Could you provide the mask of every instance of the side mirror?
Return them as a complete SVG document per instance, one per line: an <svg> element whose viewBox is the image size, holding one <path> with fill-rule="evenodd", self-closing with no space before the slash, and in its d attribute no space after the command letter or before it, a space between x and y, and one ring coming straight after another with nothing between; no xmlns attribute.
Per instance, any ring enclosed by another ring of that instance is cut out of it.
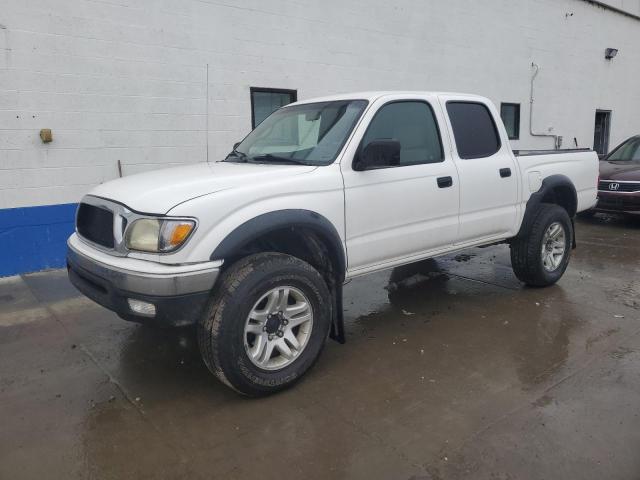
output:
<svg viewBox="0 0 640 480"><path fill-rule="evenodd" d="M359 171L363 171L373 169L398 166L400 162L400 154L401 146L399 141L390 139L377 139L366 145L359 154L356 162L354 162L354 170Z"/></svg>
<svg viewBox="0 0 640 480"><path fill-rule="evenodd" d="M234 150L236 150L238 146L239 146L241 142L236 142L235 144L234 142L233 149Z"/></svg>

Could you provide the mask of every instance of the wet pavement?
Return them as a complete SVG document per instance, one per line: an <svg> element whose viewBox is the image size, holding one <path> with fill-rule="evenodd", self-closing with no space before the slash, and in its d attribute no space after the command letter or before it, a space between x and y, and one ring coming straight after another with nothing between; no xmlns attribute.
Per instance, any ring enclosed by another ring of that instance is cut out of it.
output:
<svg viewBox="0 0 640 480"><path fill-rule="evenodd" d="M191 329L161 330L130 324L79 295L68 282L64 270L0 279L0 478L160 478L451 479L621 479L640 478L640 222L601 216L576 224L579 246L562 281L547 289L526 289L513 277L506 245L480 248L351 281L345 291L348 343L342 346L330 341L316 366L297 387L267 399L243 399L216 381L204 368Z"/></svg>

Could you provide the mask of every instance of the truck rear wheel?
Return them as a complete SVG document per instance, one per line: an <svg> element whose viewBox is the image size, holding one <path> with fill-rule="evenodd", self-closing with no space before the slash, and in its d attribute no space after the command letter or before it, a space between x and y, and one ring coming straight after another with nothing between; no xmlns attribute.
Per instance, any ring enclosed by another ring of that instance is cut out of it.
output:
<svg viewBox="0 0 640 480"><path fill-rule="evenodd" d="M298 258L278 253L261 253L244 258L232 266L224 273L208 307L198 325L198 338L201 354L207 366L221 381L242 394L250 396L264 396L291 386L315 363L327 339L331 322L331 296L324 279L312 266Z"/></svg>
<svg viewBox="0 0 640 480"><path fill-rule="evenodd" d="M573 239L573 230L570 218L566 210L558 205L548 204L541 204L538 208L527 232L522 232L511 242L511 259L514 272L518 279L531 286L541 287L554 284L562 277L568 265Z"/></svg>

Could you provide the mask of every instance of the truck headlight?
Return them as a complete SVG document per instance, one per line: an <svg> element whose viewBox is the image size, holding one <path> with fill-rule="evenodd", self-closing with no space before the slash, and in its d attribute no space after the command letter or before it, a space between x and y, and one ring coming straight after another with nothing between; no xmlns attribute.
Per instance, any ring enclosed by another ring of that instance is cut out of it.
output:
<svg viewBox="0 0 640 480"><path fill-rule="evenodd" d="M179 220L156 218L142 218L134 221L127 229L125 239L126 247L131 250L159 253L170 252L178 248L185 243L195 227L195 222L191 220Z"/></svg>

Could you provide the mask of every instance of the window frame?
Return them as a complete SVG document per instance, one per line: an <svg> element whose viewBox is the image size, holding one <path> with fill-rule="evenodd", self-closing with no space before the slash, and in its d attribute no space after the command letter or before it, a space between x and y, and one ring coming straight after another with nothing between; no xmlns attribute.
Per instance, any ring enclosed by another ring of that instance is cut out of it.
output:
<svg viewBox="0 0 640 480"><path fill-rule="evenodd" d="M501 102L500 107L500 113L501 119L504 125L504 121L502 117L502 108L505 106L512 107L516 107L517 114L515 118L515 122L514 129L517 134L513 137L510 136L505 124L505 129L507 133L508 140L520 140L520 125L521 105L520 103L506 102Z"/></svg>
<svg viewBox="0 0 640 480"><path fill-rule="evenodd" d="M251 120L252 130L258 126L255 123L255 116L254 93L268 93L285 94L289 94L292 100L289 104L297 102L298 99L297 94L297 90L293 89L272 88L268 87L250 87Z"/></svg>
<svg viewBox="0 0 640 480"><path fill-rule="evenodd" d="M447 101L445 105L445 109L451 129L452 138L455 145L456 153L461 160L469 160L485 158L489 158L497 154L503 148L502 139L493 114L489 105L481 101L475 100L457 100L453 99ZM455 135L455 131L448 108L447 108L450 103L481 105L488 112L493 126L494 132L498 141L497 149L492 153L488 155L481 155L464 157L460 155Z"/></svg>
<svg viewBox="0 0 640 480"><path fill-rule="evenodd" d="M357 162L363 148L363 143L369 129L382 109L390 104L405 103L424 103L429 109L435 122L436 130L440 147L440 160L436 162L426 162L418 163L393 165L378 167L374 170L378 170L390 168L410 167L414 166L436 164L445 162L446 158L439 121L434 109L430 102L424 99L400 99L396 100L391 100L379 106L368 123L365 130L362 135L355 153L353 157L351 166L354 170L354 166Z"/></svg>

